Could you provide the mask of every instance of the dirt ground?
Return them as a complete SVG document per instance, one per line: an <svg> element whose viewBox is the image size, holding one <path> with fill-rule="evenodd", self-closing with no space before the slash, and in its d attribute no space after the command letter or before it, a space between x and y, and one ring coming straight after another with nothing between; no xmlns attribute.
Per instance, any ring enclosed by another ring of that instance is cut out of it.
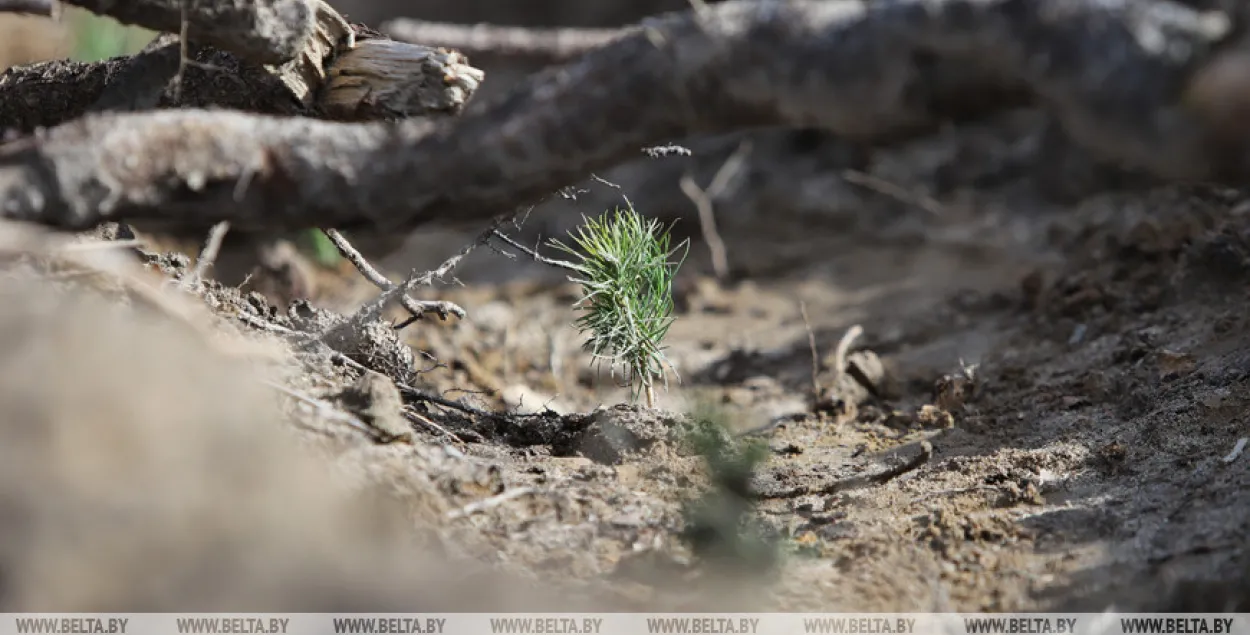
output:
<svg viewBox="0 0 1250 635"><path fill-rule="evenodd" d="M1244 308L1250 283L1250 193L1188 186L1101 194L1050 204L1030 176L1000 169L1033 140L1028 113L881 152L863 170L898 191L848 186L837 166L810 165L786 182L768 170L717 207L733 275L722 283L711 276L707 247L696 239L682 272L669 354L682 376L651 411L623 406L628 392L591 368L572 323L578 289L541 265L481 247L424 299L449 299L468 309L467 319L421 321L402 332L416 368L412 388L456 403L438 403L360 376L356 363L407 362L382 334L376 351L353 351L354 362L300 346L277 331L311 329L377 293L350 273L323 274L312 304L281 311L250 291L210 284L201 294L212 326L186 333L165 310L149 311L113 286L103 286L106 302L78 300L101 286L18 258L1 286L0 333L7 341L0 396L8 477L0 496L0 521L9 536L0 550L0 595L9 610L251 609L276 610L540 608L703 609L827 611L1250 610L1250 457L1234 451L1246 437L1250 347ZM712 558L724 535L690 539L689 501L736 503L709 482L704 458L683 434L707 418L725 422L737 443L760 442L769 452L751 477L747 517L777 558L742 547ZM387 270L430 269L473 240L474 232L431 228L388 259ZM593 215L624 193L641 202L650 192L622 177L622 191L589 182L587 197L562 207ZM120 248L155 280L186 274L186 260ZM517 232L528 242L568 226L577 215L547 210ZM351 416L395 437L383 442L348 425ZM838 345L856 325L862 330L839 364ZM678 228L698 238L698 223L686 213ZM226 355L217 338L251 347Z"/></svg>
<svg viewBox="0 0 1250 635"><path fill-rule="evenodd" d="M761 609L906 611L1100 610L1112 605L1128 609L1227 609L1247 599L1245 537L1250 534L1246 457L1229 457L1248 432L1242 413L1248 348L1242 324L1250 251L1245 193L1194 187L1105 194L1070 205L1045 205L1029 179L1008 179L996 185L942 196L937 209L880 195L863 201L862 214L889 219L852 231L816 231L811 222L759 214L724 235L740 280L719 285L708 274L706 250L697 244L683 274L682 311L669 339L683 381L662 397L661 406L680 412L714 403L735 426L765 441L772 452L753 480L760 520L779 538L787 555L780 572L752 594ZM626 398L608 379L589 372L569 323L575 290L558 280L494 282L517 263L484 251L459 276L464 285L438 295L475 308L465 322L414 328L413 343L443 363L421 377L442 390L490 391L502 398L469 397L483 406L582 412ZM636 499L588 532L608 532L561 556L533 527L494 546L491 557L560 562L579 575L599 576L620 570L620 551L653 551L673 534L672 483L692 468L686 458L645 451L610 468L582 463L607 489L626 488ZM546 481L570 469L565 449L475 429L456 429L476 452L503 460L515 486ZM990 164L1004 159L992 149L970 159L967 146L1011 148L1011 126L988 127L887 152L877 166L924 165L933 154ZM864 373L838 373L833 351L852 325L863 326L847 360ZM927 462L882 484L864 478L917 458L925 441L933 450ZM932 190L918 167L904 188L919 199ZM816 347L822 399L815 400L809 326ZM501 507L487 525L506 527L508 511ZM445 234L428 241L455 245Z"/></svg>

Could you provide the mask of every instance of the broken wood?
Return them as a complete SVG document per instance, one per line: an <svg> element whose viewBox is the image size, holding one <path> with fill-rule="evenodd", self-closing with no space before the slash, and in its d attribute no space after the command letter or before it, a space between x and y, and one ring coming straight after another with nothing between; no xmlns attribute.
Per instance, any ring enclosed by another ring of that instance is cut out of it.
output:
<svg viewBox="0 0 1250 635"><path fill-rule="evenodd" d="M68 4L75 5L97 14L111 17L125 24L135 25L164 33L180 33L185 21L190 41L216 47L255 62L269 64L281 64L292 60L302 52L306 41L314 32L319 0L129 0L122 2L114 0L63 0Z"/></svg>
<svg viewBox="0 0 1250 635"><path fill-rule="evenodd" d="M410 121L394 125L329 123L300 118L277 119L232 112L189 111L89 116L8 146L0 154L0 189L4 216L78 229L109 220L158 219L173 225L206 227L224 220L241 229L291 229L315 226L403 230L429 222L479 222L528 203L592 173L636 156L638 148L695 135L771 126L821 127L860 144L883 144L929 132L950 121L976 117L1039 99L1077 143L1110 160L1175 180L1242 179L1249 170L1243 129L1250 106L1250 74L1226 71L1250 66L1250 54L1233 23L1241 17L1162 1L1040 0L939 0L891 2L797 0L785 3L732 1L646 21L643 27L563 67L548 68L493 103L479 103L442 127Z"/></svg>
<svg viewBox="0 0 1250 635"><path fill-rule="evenodd" d="M88 63L60 60L15 67L0 74L0 129L28 134L38 128L53 127L91 113L140 111L158 108L216 108L271 115L310 116L353 121L418 117L439 117L457 114L472 96L485 76L456 53L387 40L376 34L348 26L322 2L318 26L302 54L280 66L257 64L216 48L195 45L190 48L191 65L185 68L177 91L169 84L180 66L180 44L176 35L162 35L135 56Z"/></svg>
<svg viewBox="0 0 1250 635"><path fill-rule="evenodd" d="M631 29L597 29L557 28L541 29L500 26L487 24L465 25L431 22L404 18L390 21L382 25L381 30L395 40L457 50L475 59L486 58L500 58L547 63L558 63L573 59L630 33Z"/></svg>

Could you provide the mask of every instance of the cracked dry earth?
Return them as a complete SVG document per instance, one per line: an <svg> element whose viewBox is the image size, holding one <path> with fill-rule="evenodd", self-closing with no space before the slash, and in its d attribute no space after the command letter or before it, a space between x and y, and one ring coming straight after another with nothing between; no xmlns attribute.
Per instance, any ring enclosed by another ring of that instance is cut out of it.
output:
<svg viewBox="0 0 1250 635"><path fill-rule="evenodd" d="M153 335L129 334L115 320L41 319L28 302L6 302L4 333L47 333L75 364L30 366L13 356L4 370L52 392L36 404L21 381L0 393L6 412L45 412L54 423L102 403L115 404L121 429L149 422L124 444L103 423L75 433L82 449L108 444L122 472L80 470L49 460L22 469L55 471L37 491L17 486L0 503L24 505L26 516L57 519L69 509L89 525L109 503L101 482L114 483L141 531L103 526L96 538L132 545L137 579L124 606L177 607L179 597L194 597L197 610L411 610L415 596L432 610L618 608L844 611L1219 610L1250 607L1245 546L1250 530L1250 456L1234 454L1239 439L1250 435L1244 413L1250 376L1250 339L1245 307L1250 271L1250 196L1243 192L1181 187L1093 196L1073 205L1044 204L1028 179L1010 175L935 193L933 166L957 162L968 175L998 163L1020 140L1017 126L993 124L882 153L868 171L913 193L934 193L938 210L868 191L813 187L832 209L851 209L859 223L829 223L760 206L746 195L718 206L736 279L720 284L707 275L707 250L697 243L679 281L679 317L668 338L682 381L660 395L659 412L619 406L627 392L590 368L571 324L577 289L537 265L479 248L455 273L461 283L422 293L466 306L467 319L419 322L405 332L417 354L415 387L503 415L482 415L416 402L320 353L303 352L232 317L244 312L296 329L324 315L303 306L292 320L253 295L214 285L203 295L221 324L272 346L254 362L278 382L405 439L380 444L321 411L287 400L283 430L337 469L337 482L365 491L400 522L331 531L368 515L331 505L331 492L284 467L286 444L257 433L269 427L256 380L171 370L207 362ZM690 412L708 413L769 450L751 480L754 520L777 544L780 565L724 569L698 557L682 537L684 503L709 491L703 460L689 442ZM48 606L117 607L81 572L92 557L114 580L121 555L81 552L70 584L54 584L66 544L54 535L13 533L9 555L15 610ZM251 530L280 547L259 583L221 574ZM471 236L433 230L420 234L389 268L431 267ZM458 582L401 554L415 543L422 556L490 564L487 583ZM341 309L376 293L359 282L325 286L314 304ZM153 539L173 554L185 588L149 573L166 561L143 555ZM186 504L237 520L183 526ZM93 361L92 337L124 352L124 361ZM840 365L836 345L855 324L863 328ZM185 258L148 258L167 273L185 271ZM86 507L60 508L57 495L73 496ZM205 499L186 499L185 488L207 487ZM30 441L5 427L19 453Z"/></svg>

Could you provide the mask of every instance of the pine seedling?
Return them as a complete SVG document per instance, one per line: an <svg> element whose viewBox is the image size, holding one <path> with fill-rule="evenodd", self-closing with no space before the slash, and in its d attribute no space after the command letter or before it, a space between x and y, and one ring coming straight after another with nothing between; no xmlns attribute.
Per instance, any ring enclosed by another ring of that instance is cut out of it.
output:
<svg viewBox="0 0 1250 635"><path fill-rule="evenodd" d="M645 219L630 206L593 219L585 219L583 226L570 233L572 245L556 240L550 241L551 246L574 257L577 262L567 263L574 274L569 280L582 284L584 295L574 306L582 312L574 325L589 338L582 347L593 355L597 363L609 362L613 378L621 371L635 401L644 394L648 407L654 407L654 386L657 380L667 385L668 371L673 370L664 354L663 341L673 321L673 279L684 258L688 242L671 249L669 230L653 219ZM680 250L681 258L672 259Z"/></svg>

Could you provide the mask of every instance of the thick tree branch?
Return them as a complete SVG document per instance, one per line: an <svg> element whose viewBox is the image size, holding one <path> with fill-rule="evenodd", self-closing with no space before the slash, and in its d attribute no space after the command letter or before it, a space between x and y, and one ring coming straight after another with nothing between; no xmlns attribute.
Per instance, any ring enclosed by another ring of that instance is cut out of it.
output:
<svg viewBox="0 0 1250 635"><path fill-rule="evenodd" d="M180 67L180 46L176 36L162 36L137 55L91 63L53 61L12 68L0 74L0 129L28 133L39 127L53 127L91 112L147 110L155 108L221 108L262 114L314 116L354 121L455 115L461 111L484 77L481 71L472 67L457 53L357 34L354 46L332 57L327 68L318 55L302 55L288 64L276 67L247 62L232 54L210 47L192 46L191 57L196 64L185 69L177 92L168 83ZM320 43L316 49L328 54L331 33L309 41Z"/></svg>
<svg viewBox="0 0 1250 635"><path fill-rule="evenodd" d="M20 13L44 16L51 16L53 12L53 4L52 0L0 0L0 13Z"/></svg>
<svg viewBox="0 0 1250 635"><path fill-rule="evenodd" d="M382 25L382 31L396 40L458 50L474 59L494 57L520 59L546 63L565 62L628 34L631 30L617 29L588 29L566 28L539 29L499 26L487 24L465 25L432 22L410 19L396 19Z"/></svg>
<svg viewBox="0 0 1250 635"><path fill-rule="evenodd" d="M316 24L317 0L64 0L69 3L101 15L106 15L124 23L141 26L159 32L180 33L183 22L187 22L189 39L198 43L211 45L257 63L280 64L290 61L302 52L305 42L313 33Z"/></svg>
<svg viewBox="0 0 1250 635"><path fill-rule="evenodd" d="M0 155L0 198L5 216L73 227L120 219L161 219L179 225L209 225L227 219L237 228L292 228L309 226L403 228L431 221L476 221L489 218L635 155L639 148L692 135L778 125L820 127L861 143L883 143L927 131L942 122L1018 105L1030 92L1040 98L1078 142L1106 157L1172 179L1244 178L1248 174L1245 131L1250 95L1247 52L1243 42L1225 43L1233 32L1230 15L1198 12L1163 0L898 0L889 2L800 0L789 2L726 2L701 11L665 16L569 65L545 70L494 103L480 104L441 129L425 123L350 125L203 111L89 117L11 146Z"/></svg>

